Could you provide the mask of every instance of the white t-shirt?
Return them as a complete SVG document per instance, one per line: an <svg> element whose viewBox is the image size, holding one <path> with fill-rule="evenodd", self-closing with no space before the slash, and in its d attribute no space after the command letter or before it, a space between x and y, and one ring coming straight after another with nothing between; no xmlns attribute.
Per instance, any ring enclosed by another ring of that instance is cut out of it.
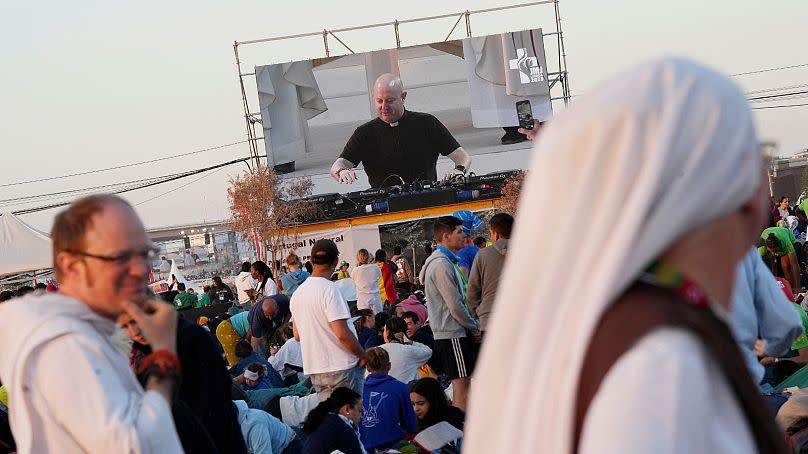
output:
<svg viewBox="0 0 808 454"><path fill-rule="evenodd" d="M295 326L299 335L300 340L304 371L306 375L346 370L356 366L358 358L343 348L330 326L330 322L338 320L349 320L350 314L348 306L334 282L324 278L311 276L299 286L291 297L290 306Z"/></svg>
<svg viewBox="0 0 808 454"><path fill-rule="evenodd" d="M357 301L357 295L356 284L352 278L345 278L334 281L346 301Z"/></svg>
<svg viewBox="0 0 808 454"><path fill-rule="evenodd" d="M419 379L418 368L429 360L432 355L432 351L428 346L414 341L411 346L397 343L386 343L380 346L388 353L390 359L391 367L389 375L404 383Z"/></svg>
<svg viewBox="0 0 808 454"><path fill-rule="evenodd" d="M300 344L296 339L292 338L286 341L280 348L276 354L269 357L268 362L285 378L296 373L298 379L302 380L306 378L305 374L294 371L285 367L285 363L295 366L302 367L303 363Z"/></svg>
<svg viewBox="0 0 808 454"><path fill-rule="evenodd" d="M251 289L255 289L257 281L252 277L250 272L246 272L242 271L235 279L235 284L237 292L237 297L240 303L247 303L250 299L247 294L246 290Z"/></svg>
<svg viewBox="0 0 808 454"><path fill-rule="evenodd" d="M278 294L278 290L277 285L273 279L268 278L263 290L262 294L265 296L272 296ZM261 285L261 281L256 279L254 290L258 291L258 290Z"/></svg>
<svg viewBox="0 0 808 454"><path fill-rule="evenodd" d="M371 309L375 313L382 311L382 304L379 287L379 280L383 277L380 268L375 264L368 264L366 265L360 265L354 268L351 275L356 285L357 301L357 308L362 309Z"/></svg>

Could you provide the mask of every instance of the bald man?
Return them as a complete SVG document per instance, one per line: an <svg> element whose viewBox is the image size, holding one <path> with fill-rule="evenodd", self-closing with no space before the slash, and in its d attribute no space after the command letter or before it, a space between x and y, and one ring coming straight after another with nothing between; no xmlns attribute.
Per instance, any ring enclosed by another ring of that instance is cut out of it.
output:
<svg viewBox="0 0 808 454"><path fill-rule="evenodd" d="M376 188L421 180L437 181L436 163L439 155L448 156L455 164L454 170L443 176L449 178L455 175L466 175L472 159L439 120L430 114L405 110L404 103L407 95L400 78L392 74L384 74L375 81L373 92L378 117L358 127L347 143L342 153L332 166L331 173L335 180L345 184L350 184L357 180L353 168L363 162L371 187Z"/></svg>

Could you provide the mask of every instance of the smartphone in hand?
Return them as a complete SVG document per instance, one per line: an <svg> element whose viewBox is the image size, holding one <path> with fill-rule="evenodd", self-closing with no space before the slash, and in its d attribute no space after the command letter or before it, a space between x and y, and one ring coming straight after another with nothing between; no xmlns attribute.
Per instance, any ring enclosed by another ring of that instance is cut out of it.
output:
<svg viewBox="0 0 808 454"><path fill-rule="evenodd" d="M532 115L532 108L529 100L524 100L516 102L516 109L520 127L529 130L533 128L534 123Z"/></svg>

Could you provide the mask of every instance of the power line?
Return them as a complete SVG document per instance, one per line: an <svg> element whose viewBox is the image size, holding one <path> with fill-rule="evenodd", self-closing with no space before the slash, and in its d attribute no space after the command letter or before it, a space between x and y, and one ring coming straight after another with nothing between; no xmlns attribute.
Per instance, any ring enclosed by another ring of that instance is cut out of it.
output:
<svg viewBox="0 0 808 454"><path fill-rule="evenodd" d="M808 95L808 90L803 91L782 93L778 94L768 95L758 97L748 98L748 101L753 102L764 102L776 100L788 97L800 96L804 95Z"/></svg>
<svg viewBox="0 0 808 454"><path fill-rule="evenodd" d="M746 95L758 94L763 93L777 91L791 90L795 89L808 87L808 84L801 84L797 85L771 88L763 89L752 91L746 92Z"/></svg>
<svg viewBox="0 0 808 454"><path fill-rule="evenodd" d="M178 175L171 178L167 178L160 181L147 183L133 187L127 188L112 192L115 194L119 194L160 184L194 175L234 164L247 161L252 158L249 157L233 160L205 168L187 172ZM73 202L71 200L38 207L24 209L12 212L16 215L25 214L61 207L68 205Z"/></svg>
<svg viewBox="0 0 808 454"><path fill-rule="evenodd" d="M173 177L182 174L173 174L164 176L142 179L96 186L42 194L4 199L0 200L0 205L13 205L21 203L27 203L35 199L50 199L66 197L77 193L88 192L103 189L116 188L133 184ZM10 202L19 202L17 203L8 203Z"/></svg>
<svg viewBox="0 0 808 454"><path fill-rule="evenodd" d="M808 62L804 64L801 64L771 68L745 72L733 74L730 74L731 77L733 77L753 74L769 72L795 68L808 66Z"/></svg>
<svg viewBox="0 0 808 454"><path fill-rule="evenodd" d="M248 142L248 140L243 140L237 142L216 146L176 155L120 165L112 167L81 172L71 174L37 179L3 184L0 184L0 187L4 187L34 183L54 180L103 172L112 170L116 170L151 163L188 156L205 152L217 150L241 144Z"/></svg>
<svg viewBox="0 0 808 454"><path fill-rule="evenodd" d="M797 107L808 106L808 103L800 103L802 104L781 105L774 106L770 106L752 107L751 109L759 110L768 109L789 108L793 107Z"/></svg>
<svg viewBox="0 0 808 454"><path fill-rule="evenodd" d="M146 203L154 200L181 189L185 188L190 185L194 183L212 175L222 170L224 168L220 168L210 173L193 180L182 186L177 187L168 191L162 193L150 198L134 204L134 206L139 206Z"/></svg>

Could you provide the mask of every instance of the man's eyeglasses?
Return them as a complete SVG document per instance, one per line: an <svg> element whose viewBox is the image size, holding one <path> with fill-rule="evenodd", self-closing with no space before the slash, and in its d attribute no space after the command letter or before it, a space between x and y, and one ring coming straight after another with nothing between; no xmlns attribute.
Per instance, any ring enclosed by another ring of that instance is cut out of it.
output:
<svg viewBox="0 0 808 454"><path fill-rule="evenodd" d="M67 252L74 254L97 259L121 265L129 264L132 259L136 258L144 262L150 262L155 259L159 251L154 247L148 247L138 251L128 251L114 256L94 254L82 251L72 250L68 250Z"/></svg>

